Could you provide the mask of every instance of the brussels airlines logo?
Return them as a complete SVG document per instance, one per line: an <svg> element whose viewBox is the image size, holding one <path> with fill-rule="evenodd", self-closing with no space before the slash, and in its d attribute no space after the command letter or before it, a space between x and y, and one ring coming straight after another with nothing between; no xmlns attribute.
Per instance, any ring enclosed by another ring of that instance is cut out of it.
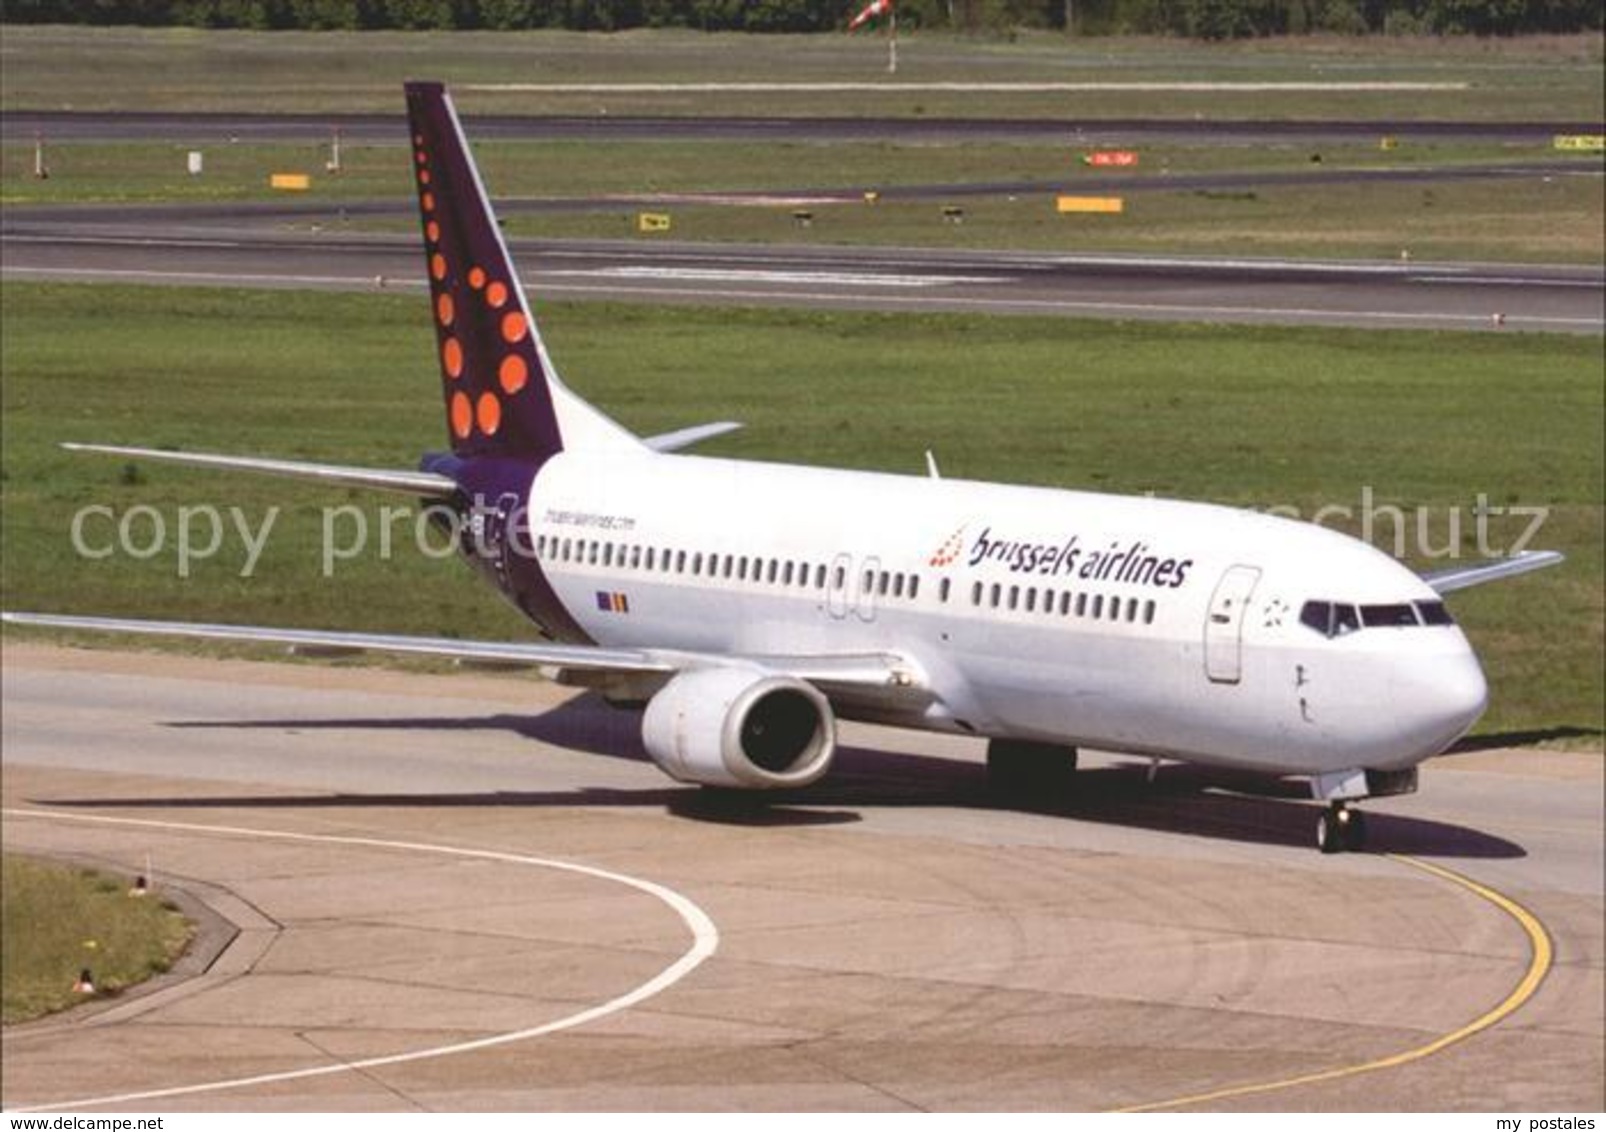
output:
<svg viewBox="0 0 1606 1132"><path fill-rule="evenodd" d="M928 565L937 568L945 567L951 565L959 559L963 549L966 524L956 530L928 560Z"/></svg>
<svg viewBox="0 0 1606 1132"><path fill-rule="evenodd" d="M1184 584L1194 559L1155 553L1147 542L1111 540L1106 548L1099 549L1083 544L1079 536L1073 535L1061 542L1044 543L994 538L990 526L977 535L970 548L967 564L973 567L988 562L999 562L1012 572L1055 578L1074 578L1087 581L1103 581L1177 589ZM954 537L962 538L963 527Z"/></svg>

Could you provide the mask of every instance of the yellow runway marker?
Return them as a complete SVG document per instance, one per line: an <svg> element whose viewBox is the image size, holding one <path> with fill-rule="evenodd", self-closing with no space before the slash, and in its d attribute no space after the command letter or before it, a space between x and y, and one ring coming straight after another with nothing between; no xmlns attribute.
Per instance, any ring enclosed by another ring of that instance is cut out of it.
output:
<svg viewBox="0 0 1606 1132"><path fill-rule="evenodd" d="M1536 992L1553 963L1553 948L1544 926L1534 914L1505 895L1454 871L1407 856L1391 854L1387 857L1453 883L1505 912L1521 926L1530 940L1531 958L1527 971L1515 988L1497 1005L1469 1023L1422 1046L1368 1062L1273 1081L1226 1087L1218 1090L1113 1110L1119 1112L1148 1112L1187 1107L1318 1083L1323 1083L1405 1065L1433 1055L1499 1023L1525 1004Z"/></svg>

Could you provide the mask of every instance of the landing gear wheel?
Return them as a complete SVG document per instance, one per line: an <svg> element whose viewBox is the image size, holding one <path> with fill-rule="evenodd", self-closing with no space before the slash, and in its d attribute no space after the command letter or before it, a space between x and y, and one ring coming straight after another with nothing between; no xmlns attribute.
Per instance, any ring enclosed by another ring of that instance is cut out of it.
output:
<svg viewBox="0 0 1606 1132"><path fill-rule="evenodd" d="M1346 811L1349 819L1347 824L1345 840L1345 850L1351 852L1359 852L1364 849L1366 841L1366 830L1365 815L1357 810Z"/></svg>
<svg viewBox="0 0 1606 1132"><path fill-rule="evenodd" d="M1324 854L1334 854L1340 852L1343 847L1342 836L1335 810L1326 810L1319 815L1316 830L1316 841L1320 852Z"/></svg>
<svg viewBox="0 0 1606 1132"><path fill-rule="evenodd" d="M1038 802L1050 800L1070 787L1077 763L1077 751L1073 748L1025 741L996 739L989 742L987 752L987 769L989 785L995 792L1012 798Z"/></svg>
<svg viewBox="0 0 1606 1132"><path fill-rule="evenodd" d="M1322 853L1331 854L1348 851L1360 851L1365 845L1365 822L1362 813L1350 809L1344 803L1334 803L1318 817L1317 830L1317 846Z"/></svg>

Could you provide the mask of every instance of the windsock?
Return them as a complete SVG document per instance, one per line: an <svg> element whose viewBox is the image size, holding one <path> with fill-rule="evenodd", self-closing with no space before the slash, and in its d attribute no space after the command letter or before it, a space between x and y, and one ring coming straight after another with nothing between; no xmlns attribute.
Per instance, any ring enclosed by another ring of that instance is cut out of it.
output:
<svg viewBox="0 0 1606 1132"><path fill-rule="evenodd" d="M849 24L847 30L851 31L856 29L873 18L889 13L893 7L893 0L873 0L856 15Z"/></svg>

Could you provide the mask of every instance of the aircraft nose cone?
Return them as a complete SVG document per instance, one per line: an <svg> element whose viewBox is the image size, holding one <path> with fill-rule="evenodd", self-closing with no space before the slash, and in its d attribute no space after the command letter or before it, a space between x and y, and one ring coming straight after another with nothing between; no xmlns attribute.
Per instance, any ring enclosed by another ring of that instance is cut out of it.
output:
<svg viewBox="0 0 1606 1132"><path fill-rule="evenodd" d="M1401 665L1393 690L1394 704L1399 717L1406 726L1421 759L1441 752L1469 729L1483 713L1488 703L1488 687L1480 665L1468 646L1445 653L1412 657Z"/></svg>

